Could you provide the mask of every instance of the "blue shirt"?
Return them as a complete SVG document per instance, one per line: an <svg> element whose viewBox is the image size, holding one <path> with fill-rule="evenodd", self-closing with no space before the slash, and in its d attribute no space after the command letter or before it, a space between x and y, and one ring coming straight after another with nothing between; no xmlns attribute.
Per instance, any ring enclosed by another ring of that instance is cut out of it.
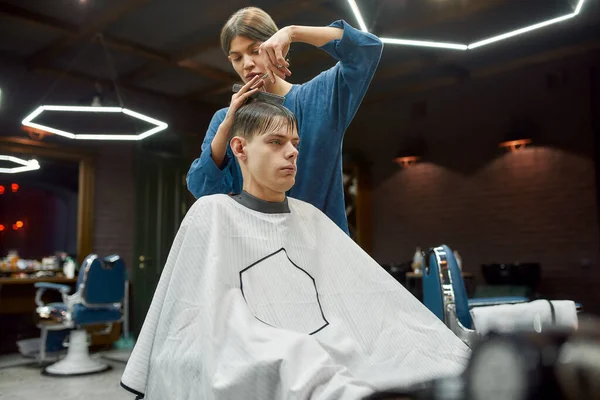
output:
<svg viewBox="0 0 600 400"><path fill-rule="evenodd" d="M352 120L369 86L380 60L383 46L381 41L374 35L359 31L340 19L329 26L343 29L343 38L326 43L321 48L337 60L336 65L301 85L294 85L285 97L284 105L296 115L298 122L300 142L295 185L287 192L288 196L310 203L321 210L348 234L348 226L345 210L342 169L342 145L344 133ZM216 112L211 121L203 143L201 156L193 162L187 176L188 189L196 198L212 194L238 193L242 191L242 172L228 144L223 164L219 168L212 159L211 144L219 126L226 116L227 107Z"/></svg>

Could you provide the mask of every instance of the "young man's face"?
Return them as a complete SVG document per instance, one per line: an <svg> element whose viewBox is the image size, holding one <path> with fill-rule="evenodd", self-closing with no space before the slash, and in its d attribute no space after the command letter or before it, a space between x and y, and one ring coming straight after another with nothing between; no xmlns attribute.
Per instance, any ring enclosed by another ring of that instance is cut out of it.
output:
<svg viewBox="0 0 600 400"><path fill-rule="evenodd" d="M249 141L244 141L244 157L240 160L248 176L244 176L244 190L258 197L268 201L276 201L287 191L292 188L295 182L296 170L296 164L298 153L299 138L296 128L290 129L285 123L281 126L263 134L257 134Z"/></svg>

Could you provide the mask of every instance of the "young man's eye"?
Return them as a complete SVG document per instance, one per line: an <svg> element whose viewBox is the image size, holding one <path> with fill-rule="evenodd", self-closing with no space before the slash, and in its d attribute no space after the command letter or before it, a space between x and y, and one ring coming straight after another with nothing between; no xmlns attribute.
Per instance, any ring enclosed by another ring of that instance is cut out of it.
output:
<svg viewBox="0 0 600 400"><path fill-rule="evenodd" d="M241 57L236 58L232 59L233 62L237 62L241 60Z"/></svg>
<svg viewBox="0 0 600 400"><path fill-rule="evenodd" d="M254 51L253 49L252 54L259 54L259 50L257 49L255 50Z"/></svg>
<svg viewBox="0 0 600 400"><path fill-rule="evenodd" d="M269 143L274 144L280 145L281 143L281 141L279 140L273 140Z"/></svg>

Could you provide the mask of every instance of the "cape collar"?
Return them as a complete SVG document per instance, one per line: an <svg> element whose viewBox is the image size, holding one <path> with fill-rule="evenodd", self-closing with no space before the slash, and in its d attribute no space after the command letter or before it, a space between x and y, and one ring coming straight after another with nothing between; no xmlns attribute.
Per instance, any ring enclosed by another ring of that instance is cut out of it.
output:
<svg viewBox="0 0 600 400"><path fill-rule="evenodd" d="M242 193L230 195L232 198L240 204L252 210L268 214L286 213L290 213L287 196L282 202L270 202L263 200L251 195L245 191L240 192Z"/></svg>

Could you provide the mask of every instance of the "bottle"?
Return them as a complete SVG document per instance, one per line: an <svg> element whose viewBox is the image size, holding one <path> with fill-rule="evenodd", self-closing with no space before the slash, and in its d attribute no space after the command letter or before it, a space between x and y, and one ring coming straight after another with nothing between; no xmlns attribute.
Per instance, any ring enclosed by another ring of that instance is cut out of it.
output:
<svg viewBox="0 0 600 400"><path fill-rule="evenodd" d="M416 247L416 250L413 257L412 268L413 272L418 274L422 272L423 264L424 261L421 249L420 247Z"/></svg>
<svg viewBox="0 0 600 400"><path fill-rule="evenodd" d="M74 260L70 257L68 257L64 263L63 268L63 272L66 278L71 279L73 279L75 275L75 264Z"/></svg>

